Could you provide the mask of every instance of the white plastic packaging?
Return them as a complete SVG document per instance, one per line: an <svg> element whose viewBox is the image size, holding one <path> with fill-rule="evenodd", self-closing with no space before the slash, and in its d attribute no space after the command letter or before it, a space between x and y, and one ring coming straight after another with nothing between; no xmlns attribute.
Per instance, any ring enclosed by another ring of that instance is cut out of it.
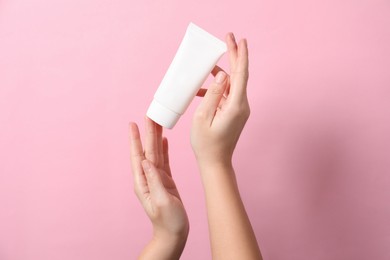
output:
<svg viewBox="0 0 390 260"><path fill-rule="evenodd" d="M157 90L147 112L147 116L158 124L170 129L174 127L180 117L186 110L200 88L220 58L227 50L226 44L222 41L194 24L190 23L187 29L184 37L174 58Z"/></svg>

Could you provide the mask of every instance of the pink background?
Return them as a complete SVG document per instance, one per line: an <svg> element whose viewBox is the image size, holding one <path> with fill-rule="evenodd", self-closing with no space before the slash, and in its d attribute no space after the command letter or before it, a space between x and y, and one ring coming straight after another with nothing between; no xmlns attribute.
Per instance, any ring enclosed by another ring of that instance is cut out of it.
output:
<svg viewBox="0 0 390 260"><path fill-rule="evenodd" d="M237 38L248 37L250 52L250 77L249 92L252 114L236 151L235 164L243 197L265 259L390 259L390 2L385 0L263 1L205 1L55 0L0 0L0 260L81 260L134 259L150 237L151 226L132 190L127 135L128 121L135 121L143 125L143 116L159 83L172 59L188 23L192 21L221 38L229 31L235 31ZM201 185L189 141L191 116L200 99L196 99L173 130L165 132L170 140L172 168L190 218L191 231L182 259L210 259L206 214ZM228 62L225 56L219 64L225 68Z"/></svg>

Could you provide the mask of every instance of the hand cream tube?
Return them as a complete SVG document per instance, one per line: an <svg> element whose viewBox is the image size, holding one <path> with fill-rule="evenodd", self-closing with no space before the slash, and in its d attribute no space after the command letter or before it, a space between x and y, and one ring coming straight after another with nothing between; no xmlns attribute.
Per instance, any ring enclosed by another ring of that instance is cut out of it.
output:
<svg viewBox="0 0 390 260"><path fill-rule="evenodd" d="M190 22L184 37L174 58L156 92L147 112L148 117L157 123L167 128L173 128L180 117L186 110L192 100L220 58L227 50L226 44L222 41Z"/></svg>

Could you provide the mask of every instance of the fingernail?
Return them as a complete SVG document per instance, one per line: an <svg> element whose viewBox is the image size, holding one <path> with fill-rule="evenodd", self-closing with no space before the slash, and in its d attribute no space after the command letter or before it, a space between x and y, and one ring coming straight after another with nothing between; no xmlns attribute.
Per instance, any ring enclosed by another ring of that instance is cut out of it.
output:
<svg viewBox="0 0 390 260"><path fill-rule="evenodd" d="M142 163L143 170L146 172L150 171L151 168L150 163L148 160L143 160Z"/></svg>
<svg viewBox="0 0 390 260"><path fill-rule="evenodd" d="M226 76L227 75L223 72L222 71L218 72L218 73L216 77L215 82L219 84L223 82L225 80Z"/></svg>

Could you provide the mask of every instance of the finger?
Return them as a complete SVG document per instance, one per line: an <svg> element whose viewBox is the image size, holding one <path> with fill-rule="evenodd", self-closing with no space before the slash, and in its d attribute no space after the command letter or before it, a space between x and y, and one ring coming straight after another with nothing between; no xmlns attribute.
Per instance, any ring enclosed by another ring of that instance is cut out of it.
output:
<svg viewBox="0 0 390 260"><path fill-rule="evenodd" d="M211 74L215 77L218 73L219 72L221 71L227 73L224 70L217 65L216 64L211 72ZM207 91L208 90L204 88L200 88L197 93L196 96L203 97L204 97Z"/></svg>
<svg viewBox="0 0 390 260"><path fill-rule="evenodd" d="M232 73L230 78L231 82L231 87L230 91L232 95L232 99L238 100L237 101L242 103L242 98L246 98L247 90L247 84L249 76L248 63L249 65L248 57L248 53L247 42L245 38L239 42L238 50L238 54L237 61L235 69Z"/></svg>
<svg viewBox="0 0 390 260"><path fill-rule="evenodd" d="M156 199L166 199L168 195L168 194L163 184L160 174L155 166L151 162L147 160L143 160L142 162L142 166L146 176L147 181L151 196Z"/></svg>
<svg viewBox="0 0 390 260"><path fill-rule="evenodd" d="M170 177L172 177L171 170L170 172L169 157L169 153L168 139L165 137L163 137L163 152L164 164L164 168L167 173Z"/></svg>
<svg viewBox="0 0 390 260"><path fill-rule="evenodd" d="M227 75L223 72L219 72L214 81L210 86L196 112L196 114L206 121L209 124L211 124L215 114L215 112L222 98L226 88L227 79Z"/></svg>
<svg viewBox="0 0 390 260"><path fill-rule="evenodd" d="M233 33L227 33L225 42L226 41L228 49L229 60L230 64L230 71L233 72L236 66L237 54L238 56L237 44Z"/></svg>
<svg viewBox="0 0 390 260"><path fill-rule="evenodd" d="M132 121L129 125L129 134L130 146L130 150L131 160L132 166L135 166L143 160L144 160L144 158L142 146L142 142L141 142L139 130L137 124L133 122Z"/></svg>
<svg viewBox="0 0 390 260"><path fill-rule="evenodd" d="M246 39L242 39L239 43L238 51L237 64L237 70L238 72L247 73L248 71L248 67L249 63L248 58L248 50L247 41Z"/></svg>
<svg viewBox="0 0 390 260"><path fill-rule="evenodd" d="M155 124L157 137L157 141L158 157L158 163L155 165L159 168L162 167L164 162L163 153L163 140L162 136L163 130L162 126L158 124Z"/></svg>
<svg viewBox="0 0 390 260"><path fill-rule="evenodd" d="M146 159L145 158L143 153L142 144L138 127L133 121L129 125L129 131L130 151L130 155L132 172L134 180L134 184L137 195L139 195L137 191L139 191L144 187L146 186L146 181L141 164L142 160Z"/></svg>
<svg viewBox="0 0 390 260"><path fill-rule="evenodd" d="M229 96L230 92L230 76L228 76L226 85L227 85L225 90L224 95L225 98Z"/></svg>
<svg viewBox="0 0 390 260"><path fill-rule="evenodd" d="M159 157L158 151L157 136L157 130L156 126L157 124L149 118L145 116L145 126L146 130L145 145L145 155L146 159L152 162L153 164L158 165Z"/></svg>
<svg viewBox="0 0 390 260"><path fill-rule="evenodd" d="M224 70L217 65L216 64L214 68L213 68L212 72L211 72L214 77L216 76L218 72L222 71L226 73L227 74ZM229 95L230 87L230 82L229 84L230 80L228 75L228 81L227 86L225 90L224 96L228 97L227 96ZM206 91L204 92L203 97L204 95L205 94L207 90L205 89Z"/></svg>

